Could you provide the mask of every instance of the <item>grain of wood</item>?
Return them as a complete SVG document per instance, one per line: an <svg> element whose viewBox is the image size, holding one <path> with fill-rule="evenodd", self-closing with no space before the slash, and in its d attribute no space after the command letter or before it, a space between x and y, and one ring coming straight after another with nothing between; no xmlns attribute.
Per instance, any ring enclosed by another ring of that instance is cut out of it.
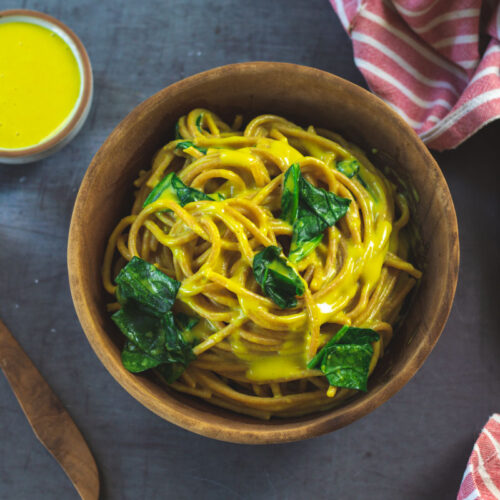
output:
<svg viewBox="0 0 500 500"><path fill-rule="evenodd" d="M2 321L0 319L0 367L8 381L19 403L35 434L40 441L53 456L66 473L83 500L97 500L99 496L99 478L96 463L83 437L71 417L55 394L40 373Z"/></svg>

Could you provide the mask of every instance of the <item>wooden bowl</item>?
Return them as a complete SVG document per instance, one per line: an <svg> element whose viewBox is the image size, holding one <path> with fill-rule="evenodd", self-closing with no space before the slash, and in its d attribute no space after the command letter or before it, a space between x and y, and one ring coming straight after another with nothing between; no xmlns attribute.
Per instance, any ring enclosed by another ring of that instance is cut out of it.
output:
<svg viewBox="0 0 500 500"><path fill-rule="evenodd" d="M255 62L224 66L191 77L167 87L139 105L117 126L94 157L82 182L74 208L69 235L68 262L71 293L80 322L94 351L111 374L133 397L162 418L196 433L220 440L241 443L274 443L305 439L338 429L365 415L386 401L407 383L421 366L435 344L447 320L456 288L459 260L458 228L452 199L440 169L429 152L410 127L381 100L358 86L323 71L285 63ZM388 350L370 379L368 392L357 396L336 409L299 418L259 420L227 411L169 389L152 377L130 374L122 365L120 355L123 338L110 319L105 307L108 298L101 283L100 271L107 239L120 217L129 212L132 202L132 183L141 168L148 168L155 151L172 138L177 118L196 107L209 108L229 120L237 113L243 113L246 118L263 113L276 113L305 126L311 124L335 130L368 151L377 148L378 167L391 167L405 183L416 191L419 200L412 208L412 215L422 238L417 263L425 273L411 299L407 316L397 329Z"/></svg>

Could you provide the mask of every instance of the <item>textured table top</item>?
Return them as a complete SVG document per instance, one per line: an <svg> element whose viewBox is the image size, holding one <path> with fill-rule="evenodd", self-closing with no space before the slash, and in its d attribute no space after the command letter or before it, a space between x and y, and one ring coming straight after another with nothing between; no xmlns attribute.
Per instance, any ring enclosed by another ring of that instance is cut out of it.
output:
<svg viewBox="0 0 500 500"><path fill-rule="evenodd" d="M381 499L454 499L475 438L491 412L500 411L500 339L497 283L500 277L498 261L499 225L498 181L500 122L491 124L455 151L434 155L446 175L456 206L460 230L461 262L459 283L453 310L442 337L421 370L404 389L376 411L344 429L306 442L269 446L239 446L215 441L189 433L164 421L140 405L115 382L93 354L78 323L70 297L66 266L67 235L74 198L87 166L106 136L135 105L164 87L184 77L226 63L254 60L288 61L324 69L364 86L364 80L353 63L350 43L327 0L154 0L100 1L28 0L17 3L0 0L0 9L20 7L42 10L66 22L81 38L91 56L95 80L95 96L90 117L76 140L52 158L27 166L0 166L0 314L67 408L91 446L102 476L102 499L201 499L300 499L304 498ZM59 466L35 438L3 376L0 380L0 499L74 499L78 496Z"/></svg>

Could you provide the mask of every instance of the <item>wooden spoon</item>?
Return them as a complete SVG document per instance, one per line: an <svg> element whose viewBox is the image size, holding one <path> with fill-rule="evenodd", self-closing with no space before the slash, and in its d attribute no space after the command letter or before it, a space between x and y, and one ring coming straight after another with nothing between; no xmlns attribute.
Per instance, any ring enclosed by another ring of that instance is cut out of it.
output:
<svg viewBox="0 0 500 500"><path fill-rule="evenodd" d="M0 367L4 373L36 436L62 467L83 500L96 500L99 496L99 478L96 463L83 437L71 417L30 359L0 319Z"/></svg>

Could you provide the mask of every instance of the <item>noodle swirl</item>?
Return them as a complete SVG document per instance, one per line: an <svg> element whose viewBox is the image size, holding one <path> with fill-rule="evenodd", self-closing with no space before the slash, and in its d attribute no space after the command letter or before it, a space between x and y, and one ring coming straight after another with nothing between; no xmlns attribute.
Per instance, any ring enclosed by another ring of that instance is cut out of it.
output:
<svg viewBox="0 0 500 500"><path fill-rule="evenodd" d="M392 336L392 328L404 300L421 274L408 260L409 244L404 230L410 218L406 197L370 162L363 152L333 132L311 127L305 130L283 118L269 114L256 117L240 132L241 116L231 127L210 111L196 108L177 122L178 139L171 141L158 151L149 170L141 171L134 184L137 189L131 213L120 221L110 237L103 264L103 284L108 293L116 294L113 278L134 255L148 261L169 276L181 282L174 310L198 316L200 320L193 332L199 343L192 349L196 358L170 387L234 411L262 418L295 416L326 409L338 404L353 394L353 390L329 386L321 370L307 369L307 363L343 325L371 328L381 336L374 344L369 371L373 371ZM299 163L301 174L310 183L351 201L347 213L337 224L328 228L322 240L310 254L292 265L303 281L305 290L293 308L281 309L263 293L252 272L252 261L258 250L273 245L288 250L293 227L279 217L284 173L294 163ZM160 198L142 207L151 190L170 172L175 172L184 184L210 195L213 199L195 201L182 206L174 199ZM355 160L359 163L359 175L349 176L337 169L338 161ZM119 307L114 303L108 306L111 311Z"/></svg>

